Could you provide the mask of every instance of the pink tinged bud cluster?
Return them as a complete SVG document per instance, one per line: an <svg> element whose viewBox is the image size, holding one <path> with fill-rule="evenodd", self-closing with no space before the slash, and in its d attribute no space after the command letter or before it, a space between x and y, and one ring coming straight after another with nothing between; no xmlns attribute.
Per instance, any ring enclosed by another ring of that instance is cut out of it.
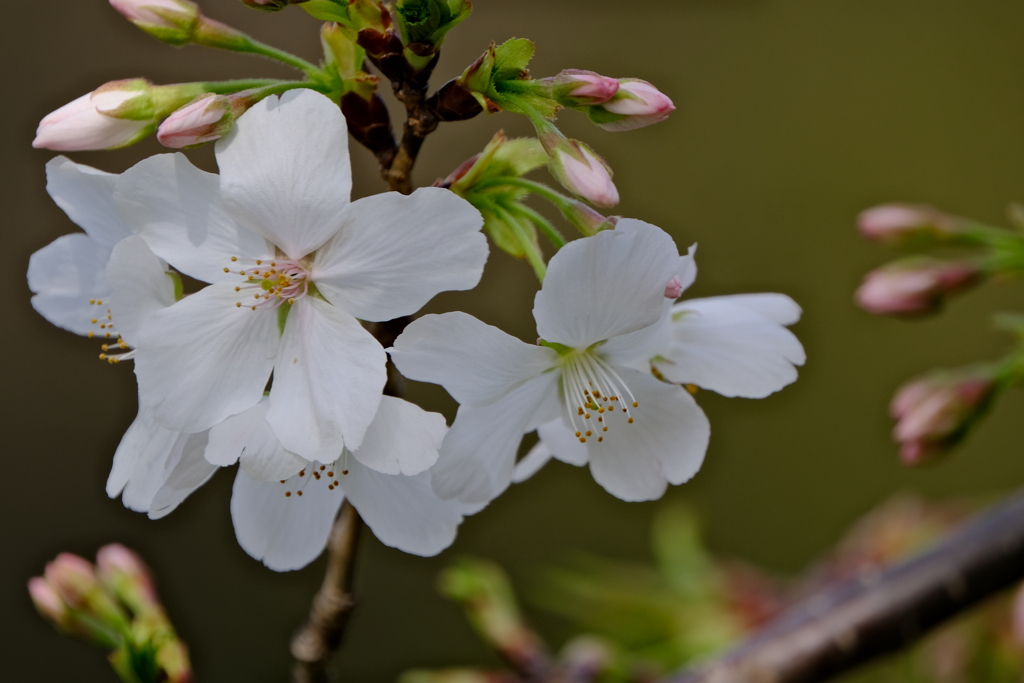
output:
<svg viewBox="0 0 1024 683"><path fill-rule="evenodd" d="M674 300L680 297L685 288L678 275L676 275L670 280L665 289L664 296L668 299Z"/></svg>
<svg viewBox="0 0 1024 683"><path fill-rule="evenodd" d="M977 265L964 262L910 261L896 263L868 273L855 296L858 305L870 313L882 315L903 315L924 313L936 310L945 297L963 290L978 281L982 274Z"/></svg>
<svg viewBox="0 0 1024 683"><path fill-rule="evenodd" d="M171 114L160 126L157 132L157 137L160 143L171 148L185 148L213 141L222 137L230 131L235 119L252 104L251 98L243 94L229 96L206 94Z"/></svg>
<svg viewBox="0 0 1024 683"><path fill-rule="evenodd" d="M951 376L930 376L915 380L903 386L895 395L890 406L890 413L897 422L893 432L894 439L901 444L900 457L905 465L915 465L927 461L957 443L973 422L985 410L997 387L997 382L989 374L978 372Z"/></svg>
<svg viewBox="0 0 1024 683"><path fill-rule="evenodd" d="M884 242L896 242L917 236L951 234L956 232L959 220L938 211L930 206L905 204L885 204L865 210L858 217L858 229L863 236L872 240Z"/></svg>
<svg viewBox="0 0 1024 683"><path fill-rule="evenodd" d="M145 134L155 121L119 118L114 115L125 107L131 100L139 95L138 91L112 88L105 87L85 95L60 108L43 118L38 127L36 137L32 143L34 148L61 151L77 151L111 149L129 144Z"/></svg>
<svg viewBox="0 0 1024 683"><path fill-rule="evenodd" d="M624 131L637 129L657 123L666 119L675 108L671 99L648 82L637 79L621 79L616 94L612 99L600 105L601 115L592 117L598 126L608 131Z"/></svg>
<svg viewBox="0 0 1024 683"><path fill-rule="evenodd" d="M135 610L145 607L150 608L159 608L159 601L152 576L149 569L137 554L120 544L111 544L101 548L97 553L96 564L101 581L116 594L124 599Z"/></svg>
<svg viewBox="0 0 1024 683"><path fill-rule="evenodd" d="M42 577L34 577L28 581L29 594L38 612L46 619L63 628L66 624L70 615L68 608L55 589Z"/></svg>
<svg viewBox="0 0 1024 683"><path fill-rule="evenodd" d="M566 189L600 207L614 207L619 201L619 195L610 170L603 160L585 146L575 141L570 141L569 145L556 147L552 155L552 172Z"/></svg>

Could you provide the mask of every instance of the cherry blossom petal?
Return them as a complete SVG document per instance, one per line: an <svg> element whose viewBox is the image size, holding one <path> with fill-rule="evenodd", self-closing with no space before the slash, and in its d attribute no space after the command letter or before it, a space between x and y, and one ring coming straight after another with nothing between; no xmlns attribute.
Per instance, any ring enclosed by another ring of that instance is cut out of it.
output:
<svg viewBox="0 0 1024 683"><path fill-rule="evenodd" d="M663 299L663 309L661 317L654 324L636 331L612 338L599 348L600 355L613 365L622 365L640 370L649 370L650 359L669 346L672 338L671 300Z"/></svg>
<svg viewBox="0 0 1024 683"><path fill-rule="evenodd" d="M471 289L479 282L488 253L487 239L480 231L483 221L481 214L469 203L448 190L429 187L417 189L410 197L392 191L360 199L346 208L340 232L317 251L312 269L312 277L321 293L331 302L358 318L370 321L383 321L413 314L438 293Z"/></svg>
<svg viewBox="0 0 1024 683"><path fill-rule="evenodd" d="M154 313L147 318L138 345L135 367L142 402L154 407L157 421L171 429L192 432L203 431L255 405L261 398L270 375L280 340L277 311L252 310L247 306L236 307L240 295L229 284L215 284L185 298L168 308ZM120 284L111 270L111 278L116 288Z"/></svg>
<svg viewBox="0 0 1024 683"><path fill-rule="evenodd" d="M553 457L565 463L576 466L586 465L589 457L586 444L580 442L574 434L574 430L570 429L562 418L547 422L539 426L537 432L540 439L549 448Z"/></svg>
<svg viewBox="0 0 1024 683"><path fill-rule="evenodd" d="M458 500L468 504L487 503L502 493L511 483L519 445L525 432L532 428L530 421L535 418L537 405L545 401L545 394L558 394L558 373L553 372L540 375L513 390L500 400L485 407L460 406L455 420L443 442L438 462L430 471L434 490L441 498ZM544 421L549 421L557 414L545 416Z"/></svg>
<svg viewBox="0 0 1024 683"><path fill-rule="evenodd" d="M521 483L529 479L547 464L551 459L552 455L551 451L543 441L538 441L525 456L517 462L513 471L512 483Z"/></svg>
<svg viewBox="0 0 1024 683"><path fill-rule="evenodd" d="M249 555L276 571L289 571L302 568L319 556L326 546L333 523L344 500L342 489L331 485L326 477L316 479L312 474L312 467L318 466L315 462L310 470L294 476L282 483L258 481L239 470L235 478L230 506L232 520L238 542Z"/></svg>
<svg viewBox="0 0 1024 683"><path fill-rule="evenodd" d="M694 244L688 248L687 254L679 257L677 276L684 292L693 284L697 276L697 267L695 259L695 253L698 245Z"/></svg>
<svg viewBox="0 0 1024 683"><path fill-rule="evenodd" d="M165 265L149 248L141 237L131 236L114 246L107 269L113 269L118 286L111 295L111 310L116 311L116 328L119 335L127 342L134 345L145 321L148 316L175 303L174 283L167 273Z"/></svg>
<svg viewBox="0 0 1024 683"><path fill-rule="evenodd" d="M89 301L109 299L111 290L106 273L106 266L110 256L110 248L101 245L84 233L74 233L60 237L31 256L29 261L28 276L29 289L36 294L31 299L33 308L51 323L79 335L87 335L90 331L99 332L98 327L90 322L100 312L105 314L106 308L100 309Z"/></svg>
<svg viewBox="0 0 1024 683"><path fill-rule="evenodd" d="M441 500L432 490L430 474L425 472L412 476L384 474L351 461L349 474L340 479L345 494L378 539L386 545L418 556L433 556L445 549L454 541L458 527L467 511L465 506L457 502Z"/></svg>
<svg viewBox="0 0 1024 683"><path fill-rule="evenodd" d="M412 322L398 338L389 352L396 366L408 378L442 385L459 403L474 406L484 406L498 401L531 379L557 365L557 353L552 349L525 343L463 312L451 312L438 315L427 315Z"/></svg>
<svg viewBox="0 0 1024 683"><path fill-rule="evenodd" d="M707 418L688 392L678 387L661 382L646 374L622 368L617 369L639 405L629 410L634 422L629 424L625 413L609 412L604 415L608 431L602 433L603 442L591 437L586 443L591 471L596 481L610 493L626 501L654 500L661 497L668 483L679 484L689 480L699 469L703 461L710 434L710 428Z"/></svg>
<svg viewBox="0 0 1024 683"><path fill-rule="evenodd" d="M361 445L351 455L368 468L387 475L415 475L430 468L438 460L438 453L447 430L446 421L442 415L425 411L414 404L389 396L383 396L378 411L366 433Z"/></svg>
<svg viewBox="0 0 1024 683"><path fill-rule="evenodd" d="M665 286L677 274L679 263L678 251L671 237L659 228L635 219L624 219L612 230L603 231L594 236L572 242L561 249L551 258L542 290L536 295L534 309L538 333L542 339L576 348L580 348L652 325L662 314Z"/></svg>
<svg viewBox="0 0 1024 683"><path fill-rule="evenodd" d="M68 216L75 223L100 245L110 248L119 241L131 235L131 230L122 218L114 202L114 192L119 177L91 167L75 163L63 156L57 156L46 164L47 190L53 200Z"/></svg>
<svg viewBox="0 0 1024 683"><path fill-rule="evenodd" d="M266 420L269 402L264 398L252 408L230 417L209 431L209 441L204 453L207 461L218 466L229 466L240 460L241 468L250 478L260 481L277 481L290 478L310 464L307 460L286 450L274 434Z"/></svg>
<svg viewBox="0 0 1024 683"><path fill-rule="evenodd" d="M239 222L276 244L292 259L302 258L324 244L340 228L342 212L350 202L351 174L346 123L338 105L323 95L306 88L263 99L237 119L234 130L215 144L224 203Z"/></svg>
<svg viewBox="0 0 1024 683"><path fill-rule="evenodd" d="M158 154L142 161L122 174L115 196L121 213L134 232L144 238L154 252L181 272L205 282L239 282L244 279L235 272L225 273L223 269L239 270L231 258L250 259L274 257L275 251L261 236L238 224L225 208L220 189L220 177L194 167L183 154Z"/></svg>
<svg viewBox="0 0 1024 683"><path fill-rule="evenodd" d="M186 434L165 429L153 420L152 410L140 406L138 416L125 434L115 453L113 464L106 486L107 495L113 498L121 495L125 506L135 511L148 513L154 519L167 515L190 494L209 479L217 468L203 461L202 454L206 444L206 433Z"/></svg>
<svg viewBox="0 0 1024 683"><path fill-rule="evenodd" d="M801 307L791 298L787 295L775 293L757 293L714 297L707 299L697 299L676 304L676 310L685 309L689 303L712 299L716 301L725 302L746 308L780 325L789 326L799 321L802 313Z"/></svg>
<svg viewBox="0 0 1024 683"><path fill-rule="evenodd" d="M379 343L353 317L322 300L309 296L296 301L289 313L276 364L267 420L285 448L309 460L333 462L346 446L351 450L357 449L377 411L386 379L386 355Z"/></svg>
<svg viewBox="0 0 1024 683"><path fill-rule="evenodd" d="M797 377L796 365L802 365L806 358L800 341L787 329L764 315L762 311L790 320L793 312L778 299L742 299L738 303L734 297L716 297L686 301L674 307L673 342L669 349L661 354L666 360L655 364L667 381L696 385L730 397L762 398L795 381ZM759 303L766 304L757 309ZM753 300L755 307L749 305Z"/></svg>

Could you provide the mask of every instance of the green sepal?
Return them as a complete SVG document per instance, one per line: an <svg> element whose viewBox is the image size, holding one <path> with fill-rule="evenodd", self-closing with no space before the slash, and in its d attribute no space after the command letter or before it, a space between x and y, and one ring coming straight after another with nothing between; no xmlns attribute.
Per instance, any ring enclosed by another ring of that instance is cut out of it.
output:
<svg viewBox="0 0 1024 683"><path fill-rule="evenodd" d="M167 271L166 275L171 279L173 288L173 294L175 301L180 301L184 295L184 287L180 276L175 271Z"/></svg>
<svg viewBox="0 0 1024 683"><path fill-rule="evenodd" d="M351 28L351 20L349 15L347 3L334 2L333 0L310 0L300 5L309 14L315 18L324 21L336 22Z"/></svg>
<svg viewBox="0 0 1024 683"><path fill-rule="evenodd" d="M609 111L600 105L594 105L586 108L586 112L591 122L597 125L613 123L627 117L621 114L617 114Z"/></svg>
<svg viewBox="0 0 1024 683"><path fill-rule="evenodd" d="M535 51L534 43L527 39L510 39L495 49L495 62L492 77L496 82L521 79Z"/></svg>
<svg viewBox="0 0 1024 683"><path fill-rule="evenodd" d="M493 211L478 208L484 218L484 230L490 237L495 246L511 256L518 259L526 258L526 252L516 232ZM533 238L536 242L536 234Z"/></svg>
<svg viewBox="0 0 1024 683"><path fill-rule="evenodd" d="M561 356L567 355L576 351L573 348L565 345L540 339L538 340L538 344L544 347L550 348L556 351Z"/></svg>
<svg viewBox="0 0 1024 683"><path fill-rule="evenodd" d="M288 303L285 303L277 307L277 323L279 332L282 336L285 330L287 319L291 309L292 305Z"/></svg>

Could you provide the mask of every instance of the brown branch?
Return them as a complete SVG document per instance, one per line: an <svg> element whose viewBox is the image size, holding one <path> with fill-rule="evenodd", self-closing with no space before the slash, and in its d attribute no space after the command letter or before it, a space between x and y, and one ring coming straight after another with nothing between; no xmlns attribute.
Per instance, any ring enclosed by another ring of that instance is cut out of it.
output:
<svg viewBox="0 0 1024 683"><path fill-rule="evenodd" d="M923 637L932 628L1024 577L1024 493L1020 493L980 516L932 550L906 562L843 583L800 602L750 640L718 660L695 670L665 678L659 683L810 683L829 679L863 663L895 651Z"/></svg>
<svg viewBox="0 0 1024 683"><path fill-rule="evenodd" d="M328 567L322 586L314 598L308 621L301 631L296 634L291 643L291 652L296 661L292 671L292 682L297 683L325 683L329 680L326 669L340 643L343 632L355 603L352 593L352 580L358 542L363 523L354 507L347 500L339 517L334 524L328 544Z"/></svg>

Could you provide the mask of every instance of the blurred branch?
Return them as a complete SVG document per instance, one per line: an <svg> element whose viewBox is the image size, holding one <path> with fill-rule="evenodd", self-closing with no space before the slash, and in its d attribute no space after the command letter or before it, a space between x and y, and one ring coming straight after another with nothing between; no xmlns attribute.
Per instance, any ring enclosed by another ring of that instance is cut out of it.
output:
<svg viewBox="0 0 1024 683"><path fill-rule="evenodd" d="M932 550L905 562L836 585L795 605L751 639L719 659L697 669L664 678L659 683L810 683L829 679L870 660L895 651L923 637L932 628L1024 577L1024 491L981 515Z"/></svg>
<svg viewBox="0 0 1024 683"><path fill-rule="evenodd" d="M363 522L354 507L347 500L339 517L334 524L328 544L328 567L322 586L313 601L308 621L301 631L292 639L291 652L296 661L292 671L292 682L297 683L325 683L329 680L326 668L339 646L346 625L355 603L352 593L352 579L358 541Z"/></svg>

